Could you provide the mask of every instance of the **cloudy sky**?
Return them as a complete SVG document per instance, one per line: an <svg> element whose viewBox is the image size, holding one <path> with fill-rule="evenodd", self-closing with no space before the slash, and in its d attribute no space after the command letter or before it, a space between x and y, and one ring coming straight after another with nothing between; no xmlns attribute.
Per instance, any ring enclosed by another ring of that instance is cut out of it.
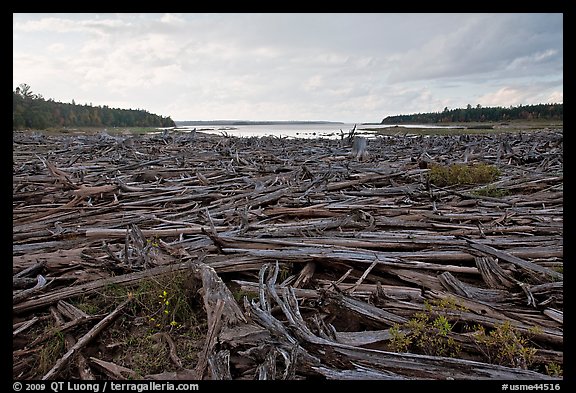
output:
<svg viewBox="0 0 576 393"><path fill-rule="evenodd" d="M13 88L22 83L30 84L32 92L57 101L147 110L177 120L243 119L248 120L324 120L350 122L378 122L388 115L441 111L446 107L526 105L563 102L563 14L521 13L405 14L395 13L225 14L55 14L17 13L13 16Z"/></svg>

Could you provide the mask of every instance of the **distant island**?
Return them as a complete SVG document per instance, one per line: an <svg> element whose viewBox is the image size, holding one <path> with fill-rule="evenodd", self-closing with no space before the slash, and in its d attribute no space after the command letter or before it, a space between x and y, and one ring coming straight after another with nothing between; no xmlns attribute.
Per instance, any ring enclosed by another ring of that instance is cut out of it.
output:
<svg viewBox="0 0 576 393"><path fill-rule="evenodd" d="M380 124L397 124L408 123L417 124L440 123L492 122L504 122L514 120L563 120L563 104L539 104L535 105L529 105L512 107L483 107L478 104L475 108L469 105L465 108L452 109L444 108L443 112L422 113L391 116L384 118Z"/></svg>
<svg viewBox="0 0 576 393"><path fill-rule="evenodd" d="M30 86L26 84L20 84L13 93L13 130L79 127L175 127L176 125L171 118L152 114L142 109L126 109L110 108L106 106L78 105L73 101L69 103L56 102L51 99L46 100L39 94L32 93Z"/></svg>
<svg viewBox="0 0 576 393"><path fill-rule="evenodd" d="M185 121L175 121L177 127L186 126L197 125L201 126L220 125L232 126L245 125L284 125L288 124L295 125L303 125L326 124L346 124L342 122L326 121L261 121L239 120L187 120Z"/></svg>

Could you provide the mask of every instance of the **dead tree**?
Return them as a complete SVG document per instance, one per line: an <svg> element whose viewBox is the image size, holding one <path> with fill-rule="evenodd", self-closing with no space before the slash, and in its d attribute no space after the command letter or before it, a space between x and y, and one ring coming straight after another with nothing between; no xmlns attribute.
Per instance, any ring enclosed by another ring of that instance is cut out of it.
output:
<svg viewBox="0 0 576 393"><path fill-rule="evenodd" d="M351 154L358 160L360 161L364 161L367 157L367 140L365 137L359 136L355 136L353 141Z"/></svg>

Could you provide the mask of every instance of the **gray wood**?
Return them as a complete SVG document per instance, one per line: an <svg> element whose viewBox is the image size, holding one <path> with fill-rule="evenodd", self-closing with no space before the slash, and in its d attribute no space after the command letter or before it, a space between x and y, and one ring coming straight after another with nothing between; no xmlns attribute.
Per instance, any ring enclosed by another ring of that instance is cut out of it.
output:
<svg viewBox="0 0 576 393"><path fill-rule="evenodd" d="M171 357L168 369L145 379L304 379L312 377L331 379L551 379L541 374L466 359L485 359L466 328L449 334L463 349L462 359L387 352L392 324L403 324L438 300L455 301L464 308L446 311L446 317L459 327L481 325L488 331L507 321L537 349L534 359L541 371L550 362L563 366L563 261L564 257L563 138L562 129L524 132L413 137L398 130L366 139L366 149L351 152L356 129L340 139L236 138L232 133L220 136L171 130L161 135L85 135L13 132L13 298L13 375L25 380L34 374L44 343L33 340L49 336L52 319L60 322L70 349L84 337L73 321L91 317L71 305L83 295L92 298L108 285L132 286L171 272L184 272L204 288L196 295L207 320L201 354L191 362L179 354L182 335L169 333L173 344L161 337ZM470 165L482 163L498 166L501 175L490 184L461 184L439 188L428 179L432 165L460 164L465 156ZM81 363L84 355L95 350L90 343L67 360L72 378L90 378L90 371L98 369L109 378L133 378L130 367L120 368L110 357ZM29 289L30 282L20 280L42 274L50 284L24 299L16 286Z"/></svg>

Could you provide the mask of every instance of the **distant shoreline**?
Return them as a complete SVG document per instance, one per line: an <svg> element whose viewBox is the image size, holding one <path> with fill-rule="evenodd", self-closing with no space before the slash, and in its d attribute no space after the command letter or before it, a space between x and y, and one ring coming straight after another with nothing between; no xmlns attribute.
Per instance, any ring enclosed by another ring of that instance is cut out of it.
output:
<svg viewBox="0 0 576 393"><path fill-rule="evenodd" d="M347 124L343 122L327 121L261 121L239 120L204 120L200 121L190 120L184 121L174 121L177 127L193 125L300 125L335 124Z"/></svg>

